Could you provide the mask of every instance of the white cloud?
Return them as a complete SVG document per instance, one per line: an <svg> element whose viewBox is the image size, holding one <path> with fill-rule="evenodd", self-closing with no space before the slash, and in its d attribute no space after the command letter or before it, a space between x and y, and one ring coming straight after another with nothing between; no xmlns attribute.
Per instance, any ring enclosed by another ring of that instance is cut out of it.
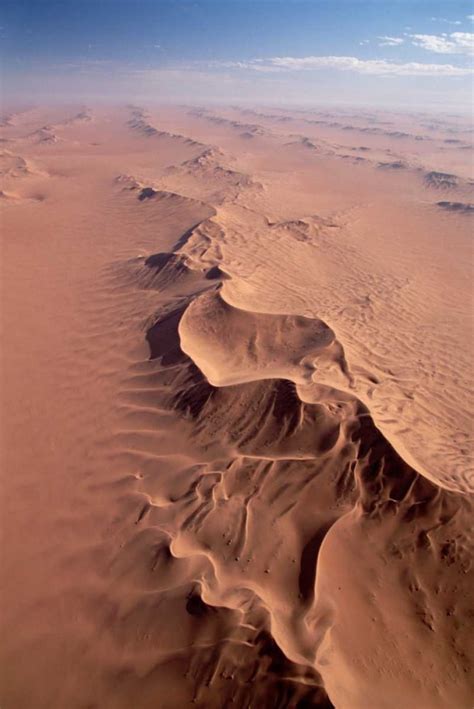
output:
<svg viewBox="0 0 474 709"><path fill-rule="evenodd" d="M444 33L440 35L418 34L414 34L410 35L413 44L424 49L435 53L444 54L455 54L474 55L474 33L464 32L455 32L448 35Z"/></svg>
<svg viewBox="0 0 474 709"><path fill-rule="evenodd" d="M474 14L472 14L467 16L466 15L467 19L468 19L472 21L474 21Z"/></svg>
<svg viewBox="0 0 474 709"><path fill-rule="evenodd" d="M341 56L324 56L290 57L274 57L267 59L257 59L246 62L227 62L221 66L272 72L276 70L296 71L305 70L334 69L344 71L352 71L362 74L380 76L442 76L449 77L464 76L472 74L472 68L455 66L450 64L428 64L415 62L403 63L390 62L386 60L362 60L355 57Z"/></svg>
<svg viewBox="0 0 474 709"><path fill-rule="evenodd" d="M369 44L370 42L370 40L369 39L365 39L361 41L360 40L359 45L363 46Z"/></svg>
<svg viewBox="0 0 474 709"><path fill-rule="evenodd" d="M398 46L404 43L404 39L399 37L385 36L378 36L378 39L382 41L379 42L379 46L383 47L384 46Z"/></svg>
<svg viewBox="0 0 474 709"><path fill-rule="evenodd" d="M440 22L453 25L460 25L463 23L459 20L450 20L445 18L439 17L431 17L431 20L434 21Z"/></svg>

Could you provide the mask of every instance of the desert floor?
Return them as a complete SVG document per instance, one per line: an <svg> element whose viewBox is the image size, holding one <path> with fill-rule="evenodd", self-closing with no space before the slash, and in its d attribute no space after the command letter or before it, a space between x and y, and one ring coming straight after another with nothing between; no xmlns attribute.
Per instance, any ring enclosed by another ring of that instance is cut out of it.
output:
<svg viewBox="0 0 474 709"><path fill-rule="evenodd" d="M2 407L0 700L2 709L130 709L335 707L343 709L471 709L474 699L472 660L473 603L472 328L473 185L472 128L462 117L347 110L244 109L237 107L54 107L20 108L3 117L0 149L2 249Z"/></svg>

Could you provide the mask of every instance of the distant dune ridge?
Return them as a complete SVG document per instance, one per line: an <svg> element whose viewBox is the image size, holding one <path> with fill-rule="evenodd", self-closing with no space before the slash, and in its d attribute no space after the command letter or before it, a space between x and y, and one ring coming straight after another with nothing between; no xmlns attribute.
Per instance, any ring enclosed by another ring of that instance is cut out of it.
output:
<svg viewBox="0 0 474 709"><path fill-rule="evenodd" d="M461 202L441 201L436 204L442 208L451 211L455 211L469 214L474 212L474 204L469 204Z"/></svg>
<svg viewBox="0 0 474 709"><path fill-rule="evenodd" d="M472 402L471 323L472 187L469 161L449 136L466 134L461 120L355 112L128 106L33 108L6 116L1 125L9 148L0 155L4 235L4 350L5 530L0 692L2 707L136 709L196 707L293 707L469 709L474 699L472 659Z"/></svg>

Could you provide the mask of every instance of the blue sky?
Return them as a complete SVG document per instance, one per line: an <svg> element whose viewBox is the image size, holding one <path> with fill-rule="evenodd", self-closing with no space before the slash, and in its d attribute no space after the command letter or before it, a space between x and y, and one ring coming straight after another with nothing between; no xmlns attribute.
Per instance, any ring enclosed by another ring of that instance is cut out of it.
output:
<svg viewBox="0 0 474 709"><path fill-rule="evenodd" d="M361 103L467 109L472 98L472 71L474 3L461 0L444 1L408 0L62 0L3 0L0 16L2 52L2 77L6 99L127 100L231 101L276 103Z"/></svg>

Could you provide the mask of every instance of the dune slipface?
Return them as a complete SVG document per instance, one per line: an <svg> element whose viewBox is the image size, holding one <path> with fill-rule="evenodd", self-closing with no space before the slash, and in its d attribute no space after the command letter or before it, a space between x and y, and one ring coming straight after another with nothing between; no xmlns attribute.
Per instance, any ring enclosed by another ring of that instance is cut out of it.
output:
<svg viewBox="0 0 474 709"><path fill-rule="evenodd" d="M387 116L335 115L277 110L128 107L112 109L85 107L28 110L2 123L7 145L2 158L4 332L3 409L5 496L1 698L4 707L131 709L206 707L469 708L472 704L472 477L468 394L472 369L465 343L472 332L467 302L470 290L470 176L449 136L459 125L437 125L426 141L422 122Z"/></svg>

